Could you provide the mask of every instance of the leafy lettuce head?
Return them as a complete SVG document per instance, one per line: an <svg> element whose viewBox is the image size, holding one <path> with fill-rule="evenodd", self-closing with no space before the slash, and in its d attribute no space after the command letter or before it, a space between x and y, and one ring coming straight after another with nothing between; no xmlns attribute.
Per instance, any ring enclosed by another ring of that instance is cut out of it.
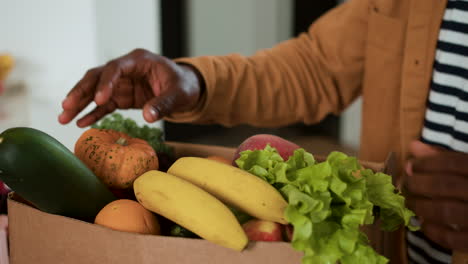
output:
<svg viewBox="0 0 468 264"><path fill-rule="evenodd" d="M237 166L267 181L280 191L288 202L285 212L286 219L294 228L293 237L291 243L294 249L304 252L302 264L324 264L340 262L344 264L351 263L387 263L388 259L380 255L372 249L366 236L360 229L361 225L373 225L376 215L382 219L382 229L386 231L394 231L402 225L415 229L410 223L410 218L415 214L405 207L404 198L392 184L391 176L379 172L375 173L369 169L364 169L359 163L357 159L340 152L331 152L324 162L317 162L311 154L302 149L297 149L287 161L283 160L275 148L268 145L262 150L244 151L236 161Z"/></svg>

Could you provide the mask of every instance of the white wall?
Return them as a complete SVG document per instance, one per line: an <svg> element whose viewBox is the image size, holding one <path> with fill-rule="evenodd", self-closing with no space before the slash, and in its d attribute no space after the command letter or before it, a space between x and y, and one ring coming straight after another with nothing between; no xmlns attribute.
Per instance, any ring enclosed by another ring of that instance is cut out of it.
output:
<svg viewBox="0 0 468 264"><path fill-rule="evenodd" d="M276 0L255 0L254 12L255 12L253 23L255 30L254 34L255 48L268 48L284 40L289 39L292 35L293 25L292 21L293 17L293 8L292 1Z"/></svg>
<svg viewBox="0 0 468 264"><path fill-rule="evenodd" d="M159 34L159 0L123 1L90 0L72 1L50 0L33 1L21 0L11 1L0 0L0 52L8 52L17 58L17 64L7 83L11 84L23 82L29 92L29 97L22 101L24 105L14 104L18 107L9 120L24 120L23 125L17 122L13 124L35 127L52 135L71 149L75 140L83 132L73 123L63 126L58 123L57 118L61 110L60 104L66 94L83 75L86 70L114 57L122 55L136 47L143 47L157 52L160 48ZM132 112L129 116L142 119L140 113ZM1 131L10 123L4 121L0 126Z"/></svg>
<svg viewBox="0 0 468 264"><path fill-rule="evenodd" d="M136 48L144 48L153 52L160 52L161 48L161 44L159 39L161 32L159 24L159 1L149 0L130 1L126 0L96 0L97 34L98 57L100 64L122 55Z"/></svg>
<svg viewBox="0 0 468 264"><path fill-rule="evenodd" d="M360 143L361 121L362 120L361 116L362 110L362 98L358 98L351 106L342 113L340 120L340 128L339 135L340 135L339 139L341 143L354 148L358 150Z"/></svg>
<svg viewBox="0 0 468 264"><path fill-rule="evenodd" d="M75 1L45 0L38 1L18 0L12 1L0 0L0 10L2 10L0 18L0 51L9 51L19 60L12 79L23 79L34 97L39 99L56 101L62 98L66 90L73 85L86 69L96 64L96 43L94 1L90 0Z"/></svg>
<svg viewBox="0 0 468 264"><path fill-rule="evenodd" d="M48 0L34 1L18 0L14 1L0 0L0 9L3 13L0 17L0 51L6 51L12 54L17 60L16 66L6 85L22 82L28 91L27 97L21 99L22 103L13 105L16 109L8 118L16 120L23 120L23 124L16 123L16 125L30 126L47 132L71 148L75 139L81 131L75 126L61 127L57 121L57 117L60 112L60 102L64 97L69 89L73 86L87 69L94 66L97 62L96 36L94 0L74 1Z"/></svg>
<svg viewBox="0 0 468 264"><path fill-rule="evenodd" d="M239 0L235 1L229 0L197 0L195 1L189 1L189 51L191 56L208 55L223 55L229 53L240 53L246 55L250 55L260 48L268 48L281 41L291 36L291 14L292 6L290 1L278 0Z"/></svg>

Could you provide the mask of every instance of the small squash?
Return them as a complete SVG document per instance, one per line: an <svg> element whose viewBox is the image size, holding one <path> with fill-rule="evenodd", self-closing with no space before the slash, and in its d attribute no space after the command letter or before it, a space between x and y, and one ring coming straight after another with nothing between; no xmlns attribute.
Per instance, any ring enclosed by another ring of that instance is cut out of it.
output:
<svg viewBox="0 0 468 264"><path fill-rule="evenodd" d="M159 165L157 154L148 142L144 140L130 137L124 133L107 129L99 129L91 128L82 134L76 143L74 151L75 155L93 171L98 178L110 188L119 189L126 189L132 187L134 180L142 174L150 170L157 170Z"/></svg>

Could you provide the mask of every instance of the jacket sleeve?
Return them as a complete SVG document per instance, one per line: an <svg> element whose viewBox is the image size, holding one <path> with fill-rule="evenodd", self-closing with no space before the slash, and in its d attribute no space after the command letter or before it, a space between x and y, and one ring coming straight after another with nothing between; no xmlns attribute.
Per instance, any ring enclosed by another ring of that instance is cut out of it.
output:
<svg viewBox="0 0 468 264"><path fill-rule="evenodd" d="M328 12L311 25L308 31L295 38L280 43L272 48L261 50L250 56L242 56L238 54L231 54L224 56L205 56L190 58L179 58L176 62L189 64L198 69L204 80L206 89L197 107L190 112L172 114L167 120L175 122L188 122L202 124L216 123L226 126L245 124L262 127L282 126L298 122L309 124L317 123L329 113L340 114L361 92L364 64L364 59L369 8L368 0L350 0Z"/></svg>

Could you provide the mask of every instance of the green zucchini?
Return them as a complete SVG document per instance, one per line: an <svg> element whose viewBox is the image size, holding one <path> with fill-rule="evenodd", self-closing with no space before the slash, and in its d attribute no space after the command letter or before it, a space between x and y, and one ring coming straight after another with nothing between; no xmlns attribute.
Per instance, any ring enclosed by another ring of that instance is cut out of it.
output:
<svg viewBox="0 0 468 264"><path fill-rule="evenodd" d="M101 182L87 166L78 159L74 154L58 141L49 135L36 129L24 127L6 129L0 136L0 180L4 182L15 192L41 210L48 213L55 214L82 220L92 222L99 211L107 204L116 199L112 192Z"/></svg>

